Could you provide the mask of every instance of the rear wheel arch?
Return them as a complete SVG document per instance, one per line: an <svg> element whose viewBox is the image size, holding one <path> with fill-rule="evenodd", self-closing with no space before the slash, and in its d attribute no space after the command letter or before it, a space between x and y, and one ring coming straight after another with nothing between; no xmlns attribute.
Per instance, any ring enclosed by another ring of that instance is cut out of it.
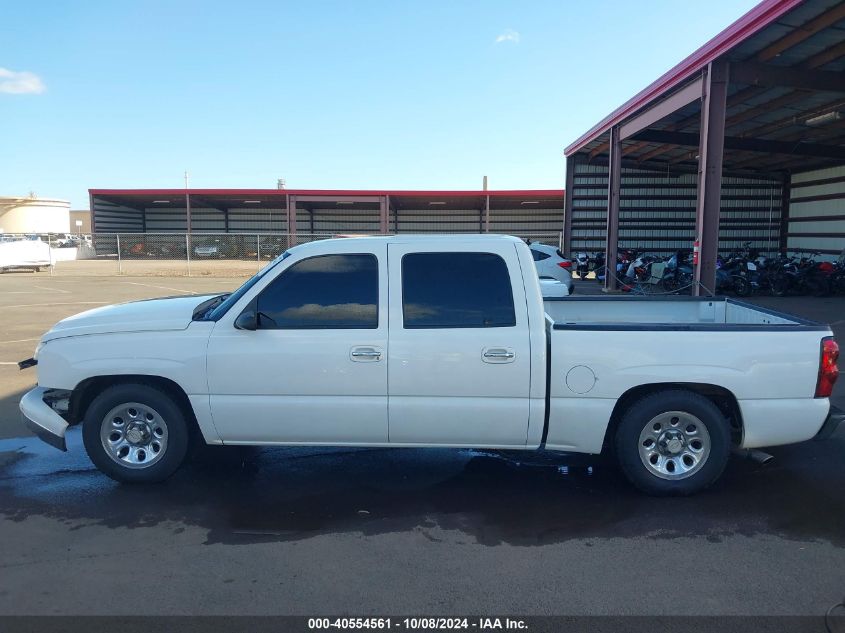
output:
<svg viewBox="0 0 845 633"><path fill-rule="evenodd" d="M606 453L612 451L614 436L620 422L625 413L632 405L646 396L663 391L685 390L705 397L715 404L728 420L731 430L732 442L734 446L741 446L744 430L741 412L736 396L729 390L717 385L706 383L692 383L668 382L666 383L652 383L639 385L628 390L619 397L613 409L603 442L602 453Z"/></svg>

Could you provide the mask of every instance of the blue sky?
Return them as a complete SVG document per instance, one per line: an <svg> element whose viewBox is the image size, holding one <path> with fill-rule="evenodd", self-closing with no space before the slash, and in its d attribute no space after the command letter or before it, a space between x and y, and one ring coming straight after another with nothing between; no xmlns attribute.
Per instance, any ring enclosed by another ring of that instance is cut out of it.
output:
<svg viewBox="0 0 845 633"><path fill-rule="evenodd" d="M276 179L284 176L289 188L479 188L486 173L492 189L564 187L563 148L593 124L753 6L753 0L708 0L707 6L673 0L522 1L401 1L135 1L92 0L71 2L5 0L0 11L0 195L36 195L69 199L75 209L88 207L87 188L181 187L188 168L192 187L275 187Z"/></svg>

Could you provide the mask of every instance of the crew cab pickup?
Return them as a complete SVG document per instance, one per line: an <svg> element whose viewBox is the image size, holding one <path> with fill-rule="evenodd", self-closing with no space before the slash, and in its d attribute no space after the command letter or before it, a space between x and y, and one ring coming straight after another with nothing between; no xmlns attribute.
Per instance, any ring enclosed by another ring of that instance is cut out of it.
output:
<svg viewBox="0 0 845 633"><path fill-rule="evenodd" d="M147 482L167 478L183 463L192 435L210 444L493 448L612 454L634 485L652 494L688 494L709 485L721 475L732 449L792 443L830 434L842 417L829 403L838 352L829 327L722 298L573 297L544 301L530 249L516 237L483 235L362 237L309 242L289 249L231 294L157 299L97 308L60 321L43 336L36 352L38 384L19 404L32 431L63 450L67 426L81 424L84 445L95 466L118 481Z"/></svg>

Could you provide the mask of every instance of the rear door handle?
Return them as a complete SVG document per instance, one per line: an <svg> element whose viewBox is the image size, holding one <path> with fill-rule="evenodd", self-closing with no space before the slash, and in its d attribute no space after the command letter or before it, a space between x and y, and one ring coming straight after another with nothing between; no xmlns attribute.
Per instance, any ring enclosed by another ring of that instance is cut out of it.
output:
<svg viewBox="0 0 845 633"><path fill-rule="evenodd" d="M351 360L357 362L375 362L381 360L382 352L378 348L362 346L360 347L353 347L350 352Z"/></svg>
<svg viewBox="0 0 845 633"><path fill-rule="evenodd" d="M506 363L513 362L515 355L512 349L506 348L486 348L482 350L482 361L489 363Z"/></svg>

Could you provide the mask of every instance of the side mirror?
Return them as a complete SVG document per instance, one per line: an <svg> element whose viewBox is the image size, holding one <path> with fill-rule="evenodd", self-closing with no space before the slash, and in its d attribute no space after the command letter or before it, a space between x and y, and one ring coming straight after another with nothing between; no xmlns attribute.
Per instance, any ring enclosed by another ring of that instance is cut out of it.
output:
<svg viewBox="0 0 845 633"><path fill-rule="evenodd" d="M250 309L247 309L238 316L234 323L236 329L253 331L257 329L257 316L254 310Z"/></svg>

